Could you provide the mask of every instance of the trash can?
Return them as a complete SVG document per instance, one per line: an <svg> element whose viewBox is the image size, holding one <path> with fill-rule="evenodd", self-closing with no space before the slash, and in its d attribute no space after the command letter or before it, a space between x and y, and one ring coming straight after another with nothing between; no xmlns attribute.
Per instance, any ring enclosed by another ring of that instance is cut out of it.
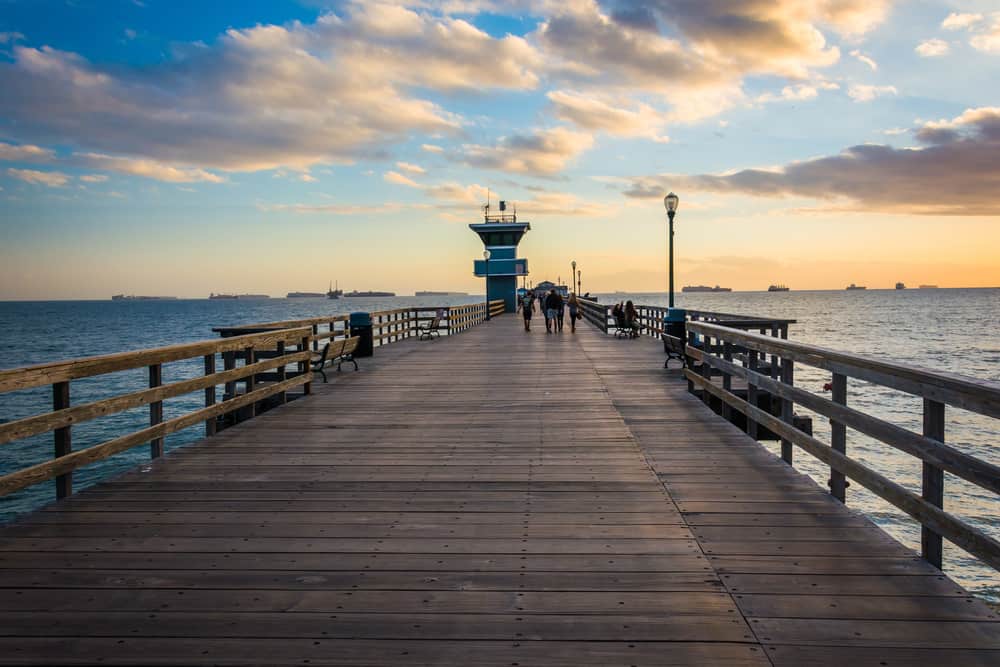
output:
<svg viewBox="0 0 1000 667"><path fill-rule="evenodd" d="M686 319L686 310L677 308L669 308L663 320L663 331L665 335L671 336L685 340L686 334L686 329L685 325Z"/></svg>
<svg viewBox="0 0 1000 667"><path fill-rule="evenodd" d="M358 346L353 354L354 357L368 357L373 356L373 330L371 316L369 312L355 312L350 314L349 323L351 335L359 338Z"/></svg>

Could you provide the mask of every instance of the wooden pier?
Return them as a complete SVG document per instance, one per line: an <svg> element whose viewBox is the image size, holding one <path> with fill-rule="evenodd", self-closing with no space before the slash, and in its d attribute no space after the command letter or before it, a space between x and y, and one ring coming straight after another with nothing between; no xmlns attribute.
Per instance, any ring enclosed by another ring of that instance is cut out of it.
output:
<svg viewBox="0 0 1000 667"><path fill-rule="evenodd" d="M361 372L332 373L330 384L312 383L312 393L128 473L58 501L0 530L0 664L525 665L1000 665L1000 618L983 603L690 395L681 370L665 371L659 340L615 340L587 324L549 336L539 325L527 335L516 317L506 316L435 341L402 340L361 361Z"/></svg>

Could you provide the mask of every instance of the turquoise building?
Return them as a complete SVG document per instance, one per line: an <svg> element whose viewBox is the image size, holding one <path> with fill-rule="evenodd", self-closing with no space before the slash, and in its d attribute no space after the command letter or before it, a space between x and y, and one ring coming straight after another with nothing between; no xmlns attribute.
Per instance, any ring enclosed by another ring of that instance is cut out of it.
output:
<svg viewBox="0 0 1000 667"><path fill-rule="evenodd" d="M504 299L506 312L516 312L518 280L528 275L527 259L517 258L517 247L523 236L530 228L530 223L517 221L516 209L513 213L507 213L506 201L499 201L500 214L491 214L489 203L484 206L484 222L468 226L481 238L485 250L490 250L490 260L478 259L474 261L474 276L486 278L487 300Z"/></svg>

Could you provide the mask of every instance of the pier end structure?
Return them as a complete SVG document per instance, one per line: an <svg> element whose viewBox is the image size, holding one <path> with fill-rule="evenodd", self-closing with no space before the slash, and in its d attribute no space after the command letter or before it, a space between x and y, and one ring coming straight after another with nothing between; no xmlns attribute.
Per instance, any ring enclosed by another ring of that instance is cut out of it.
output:
<svg viewBox="0 0 1000 667"><path fill-rule="evenodd" d="M530 230L530 223L526 221L517 221L516 209L507 213L507 202L499 201L499 213L492 213L489 202L483 207L484 217L482 223L470 224L469 228L477 234L490 254L490 260L480 259L474 260L474 276L486 278L486 300L503 299L506 312L517 312L517 279L528 274L527 258L517 258L517 246L526 232Z"/></svg>

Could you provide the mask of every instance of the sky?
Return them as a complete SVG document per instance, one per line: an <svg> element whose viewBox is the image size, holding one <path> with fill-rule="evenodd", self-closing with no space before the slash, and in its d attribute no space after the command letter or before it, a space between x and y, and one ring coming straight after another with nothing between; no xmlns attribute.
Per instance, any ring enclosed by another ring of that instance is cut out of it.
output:
<svg viewBox="0 0 1000 667"><path fill-rule="evenodd" d="M379 2L156 0L0 0L0 299L88 299L126 293L202 297L211 292L268 293L325 289L331 279L348 289L483 291L471 268L483 247L466 224L478 222L486 199L510 201L533 227L519 246L534 281L567 279L575 259L586 291L649 291L666 289L666 221L661 198L671 190L681 198L675 222L676 281L751 290L782 282L796 289L841 289L851 282L874 288L907 285L999 286L1000 274L1000 6L993 0L391 0Z"/></svg>

